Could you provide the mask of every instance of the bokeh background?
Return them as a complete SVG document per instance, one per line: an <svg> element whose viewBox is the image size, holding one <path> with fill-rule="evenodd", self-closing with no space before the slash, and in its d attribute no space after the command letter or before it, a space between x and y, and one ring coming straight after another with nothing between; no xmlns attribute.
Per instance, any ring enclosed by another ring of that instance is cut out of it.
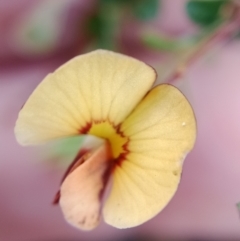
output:
<svg viewBox="0 0 240 241"><path fill-rule="evenodd" d="M161 240L165 241L240 240L240 222L239 211L236 204L240 201L240 52L240 22L238 16L238 1L125 0L0 0L0 241L102 241ZM103 223L93 232L81 232L69 226L64 220L60 208L51 205L52 199L58 187L62 174L74 155L75 149L74 143L58 143L37 147L22 147L16 142L13 131L18 112L33 90L47 74L74 56L97 48L111 49L141 59L156 68L159 77L157 83L170 82L178 87L188 98L195 112L198 126L198 135L195 147L186 159L181 183L175 196L167 207L153 219L139 227L125 230L118 230ZM180 78L171 78L180 72L175 70L181 70ZM215 30L219 27L225 29L223 33Z"/></svg>

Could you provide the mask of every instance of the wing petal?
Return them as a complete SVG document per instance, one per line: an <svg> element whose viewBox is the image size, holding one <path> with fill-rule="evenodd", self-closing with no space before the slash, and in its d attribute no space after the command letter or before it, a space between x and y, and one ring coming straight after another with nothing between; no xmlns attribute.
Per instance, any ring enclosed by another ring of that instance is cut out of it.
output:
<svg viewBox="0 0 240 241"><path fill-rule="evenodd" d="M196 126L194 114L190 105L184 96L175 87L168 85L159 85L149 92L148 94L121 126L121 131L130 138L128 149L129 153L126 155L126 159L119 164L114 171L113 184L112 190L103 210L104 218L107 223L118 228L127 228L139 225L155 216L159 212L166 206L176 191L180 180L183 161L187 154L193 147L196 136Z"/></svg>

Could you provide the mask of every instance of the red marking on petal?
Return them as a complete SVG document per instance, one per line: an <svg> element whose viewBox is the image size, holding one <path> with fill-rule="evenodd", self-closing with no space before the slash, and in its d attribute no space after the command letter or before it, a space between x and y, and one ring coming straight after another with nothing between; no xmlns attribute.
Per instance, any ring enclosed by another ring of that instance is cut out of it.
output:
<svg viewBox="0 0 240 241"><path fill-rule="evenodd" d="M53 205L57 205L59 203L60 197L60 190L58 190L54 197L53 201L52 202Z"/></svg>
<svg viewBox="0 0 240 241"><path fill-rule="evenodd" d="M127 156L129 153L128 145L130 140L129 137L127 141L122 147L122 148L124 152L120 154L118 158L115 161L115 165L113 169L115 169L116 166L121 166L123 161L125 161L127 158ZM116 128L117 133L122 137L126 138L126 137L122 131L120 130L121 126L121 124L119 124Z"/></svg>
<svg viewBox="0 0 240 241"><path fill-rule="evenodd" d="M79 152L73 161L67 169L61 181L61 185L63 182L70 173L74 171L77 167L85 162L88 157L89 159L89 155L93 154L89 152L91 150L84 149ZM104 181L106 184L108 180L110 175L114 170L116 166L121 166L123 161L127 159L128 152L129 154L128 144L130 140L128 138L128 140L122 147L124 152L120 154L118 158L114 159L110 162L110 167L103 177ZM93 123L98 124L105 121L101 120L97 120L93 122L88 122L84 127L79 130L79 133L83 134L87 134L88 132L91 128ZM121 128L121 124L117 125L114 125L111 121L107 120L114 128L115 129L117 134L124 138L126 138L125 134L119 129ZM59 203L60 198L61 196L60 191L58 191L55 196L53 202L54 205ZM100 196L102 196L102 192L101 191Z"/></svg>
<svg viewBox="0 0 240 241"><path fill-rule="evenodd" d="M115 164L113 169L115 169L116 166L121 166L124 160L125 161L127 158L128 153L129 152L125 153L120 154L120 155L114 162Z"/></svg>
<svg viewBox="0 0 240 241"><path fill-rule="evenodd" d="M79 128L79 133L82 134L87 134L90 129L91 129L92 125L91 121L90 123L89 121L85 126L80 129Z"/></svg>

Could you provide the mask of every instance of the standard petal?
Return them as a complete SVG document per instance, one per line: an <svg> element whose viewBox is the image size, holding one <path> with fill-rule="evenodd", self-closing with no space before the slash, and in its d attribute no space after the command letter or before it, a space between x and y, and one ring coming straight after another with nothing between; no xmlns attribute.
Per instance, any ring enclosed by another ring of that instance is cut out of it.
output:
<svg viewBox="0 0 240 241"><path fill-rule="evenodd" d="M58 69L52 74L48 75L39 85L32 94L20 112L15 129L15 133L18 141L22 144L36 144L50 140L66 136L86 133L90 124L96 122L107 121L116 126L124 120L151 87L156 77L155 71L150 67L144 63L130 57L104 50L98 50L90 53L76 57Z"/></svg>
<svg viewBox="0 0 240 241"><path fill-rule="evenodd" d="M105 188L107 183L110 172L111 165L109 165L111 158L111 152L110 147L107 142L106 144L98 148L89 158L85 160L83 156L79 161L75 163L71 172L65 179L62 184L60 192L60 205L66 220L72 225L78 228L85 230L90 230L94 228L98 225L99 220L102 197Z"/></svg>
<svg viewBox="0 0 240 241"><path fill-rule="evenodd" d="M117 165L114 171L113 186L109 197L106 202L103 212L105 221L111 225L120 228L126 228L136 226L152 218L165 207L175 193L179 183L181 175L183 161L187 154L193 147L196 136L196 126L194 114L190 105L184 96L175 87L168 85L159 85L149 92L132 113L124 122L121 127L122 133L130 138L127 148L128 152L125 159Z"/></svg>

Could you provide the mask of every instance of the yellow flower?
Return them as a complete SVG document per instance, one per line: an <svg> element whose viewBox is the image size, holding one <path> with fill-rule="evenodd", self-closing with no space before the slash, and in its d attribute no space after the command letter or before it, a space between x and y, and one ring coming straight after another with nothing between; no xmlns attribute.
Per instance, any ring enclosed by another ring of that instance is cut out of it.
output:
<svg viewBox="0 0 240 241"><path fill-rule="evenodd" d="M194 114L188 102L181 92L171 85L164 84L151 88L156 78L156 74L153 68L133 58L105 50L98 50L87 54L76 57L45 78L34 91L20 112L15 129L16 139L23 145L39 144L50 140L77 135L93 135L102 139L101 145L95 148L80 150L75 161L68 171L64 179L59 193L60 205L67 221L77 228L88 230L95 228L98 224L101 213L108 224L118 228L127 228L139 225L152 218L166 206L176 191L180 180L183 161L187 154L193 147L196 136L196 126ZM109 195L103 200L104 190L112 177L112 183Z"/></svg>

